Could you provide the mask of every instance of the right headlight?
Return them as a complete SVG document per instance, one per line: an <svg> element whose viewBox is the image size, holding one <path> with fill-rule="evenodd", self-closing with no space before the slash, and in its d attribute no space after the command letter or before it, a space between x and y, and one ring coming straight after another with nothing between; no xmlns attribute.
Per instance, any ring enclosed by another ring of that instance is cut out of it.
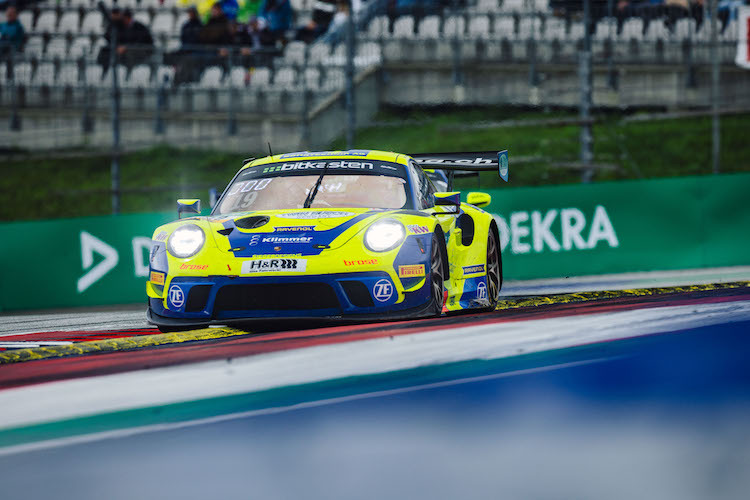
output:
<svg viewBox="0 0 750 500"><path fill-rule="evenodd" d="M192 224L188 224L177 229L170 235L167 244L168 251L175 257L180 258L186 258L195 255L203 246L205 242L205 235L202 229L196 225Z"/></svg>
<svg viewBox="0 0 750 500"><path fill-rule="evenodd" d="M366 231L364 239L365 246L370 250L377 252L384 252L392 249L402 243L405 238L406 234L404 226L398 221L391 219L386 219L374 223Z"/></svg>

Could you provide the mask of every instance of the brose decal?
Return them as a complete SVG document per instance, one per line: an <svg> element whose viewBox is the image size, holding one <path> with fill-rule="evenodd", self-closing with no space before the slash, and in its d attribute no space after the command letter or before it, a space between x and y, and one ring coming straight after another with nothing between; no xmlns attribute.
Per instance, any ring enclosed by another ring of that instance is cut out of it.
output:
<svg viewBox="0 0 750 500"><path fill-rule="evenodd" d="M425 276L425 268L423 264L417 265L409 265L399 266L399 277L421 277Z"/></svg>
<svg viewBox="0 0 750 500"><path fill-rule="evenodd" d="M294 259L279 258L275 259L262 259L248 260L243 262L241 268L241 273L246 274L266 272L304 272L306 268L307 259Z"/></svg>
<svg viewBox="0 0 750 500"><path fill-rule="evenodd" d="M379 260L375 258L375 259L348 260L343 260L345 266L356 266L375 265L379 264Z"/></svg>

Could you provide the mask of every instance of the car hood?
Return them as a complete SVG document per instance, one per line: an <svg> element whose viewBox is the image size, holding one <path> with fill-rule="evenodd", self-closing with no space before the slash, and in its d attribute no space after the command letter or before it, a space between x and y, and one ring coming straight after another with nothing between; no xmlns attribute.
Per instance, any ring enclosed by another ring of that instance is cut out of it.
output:
<svg viewBox="0 0 750 500"><path fill-rule="evenodd" d="M232 251L236 257L252 257L260 255L316 255L327 249L338 248L377 219L394 214L395 210L351 208L341 209L314 209L279 210L267 210L211 217L207 218L216 246L221 250Z"/></svg>

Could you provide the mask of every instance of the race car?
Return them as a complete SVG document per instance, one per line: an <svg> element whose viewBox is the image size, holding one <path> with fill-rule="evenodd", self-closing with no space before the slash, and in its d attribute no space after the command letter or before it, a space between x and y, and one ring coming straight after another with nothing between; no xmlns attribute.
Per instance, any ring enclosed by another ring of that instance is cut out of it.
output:
<svg viewBox="0 0 750 500"><path fill-rule="evenodd" d="M507 181L507 152L409 155L371 150L297 152L247 160L227 187L208 216L179 217L184 213L200 213L200 200L178 200L178 219L154 230L147 288L149 322L166 331L273 318L382 319L418 318L471 309L494 310L502 284L502 263L498 228L491 215L481 209L492 201L487 193L468 193L466 203L461 203L459 192L438 192L423 169L496 170Z"/></svg>

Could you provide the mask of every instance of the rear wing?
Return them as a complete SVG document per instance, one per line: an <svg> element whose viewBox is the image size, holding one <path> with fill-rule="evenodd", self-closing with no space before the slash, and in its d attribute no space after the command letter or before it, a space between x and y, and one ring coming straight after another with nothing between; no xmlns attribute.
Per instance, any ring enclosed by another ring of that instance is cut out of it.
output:
<svg viewBox="0 0 750 500"><path fill-rule="evenodd" d="M508 150L497 152L472 152L450 153L422 153L409 155L420 167L431 169L444 170L451 174L456 171L469 171L473 172L488 171L497 171L500 178L507 182L509 177Z"/></svg>

